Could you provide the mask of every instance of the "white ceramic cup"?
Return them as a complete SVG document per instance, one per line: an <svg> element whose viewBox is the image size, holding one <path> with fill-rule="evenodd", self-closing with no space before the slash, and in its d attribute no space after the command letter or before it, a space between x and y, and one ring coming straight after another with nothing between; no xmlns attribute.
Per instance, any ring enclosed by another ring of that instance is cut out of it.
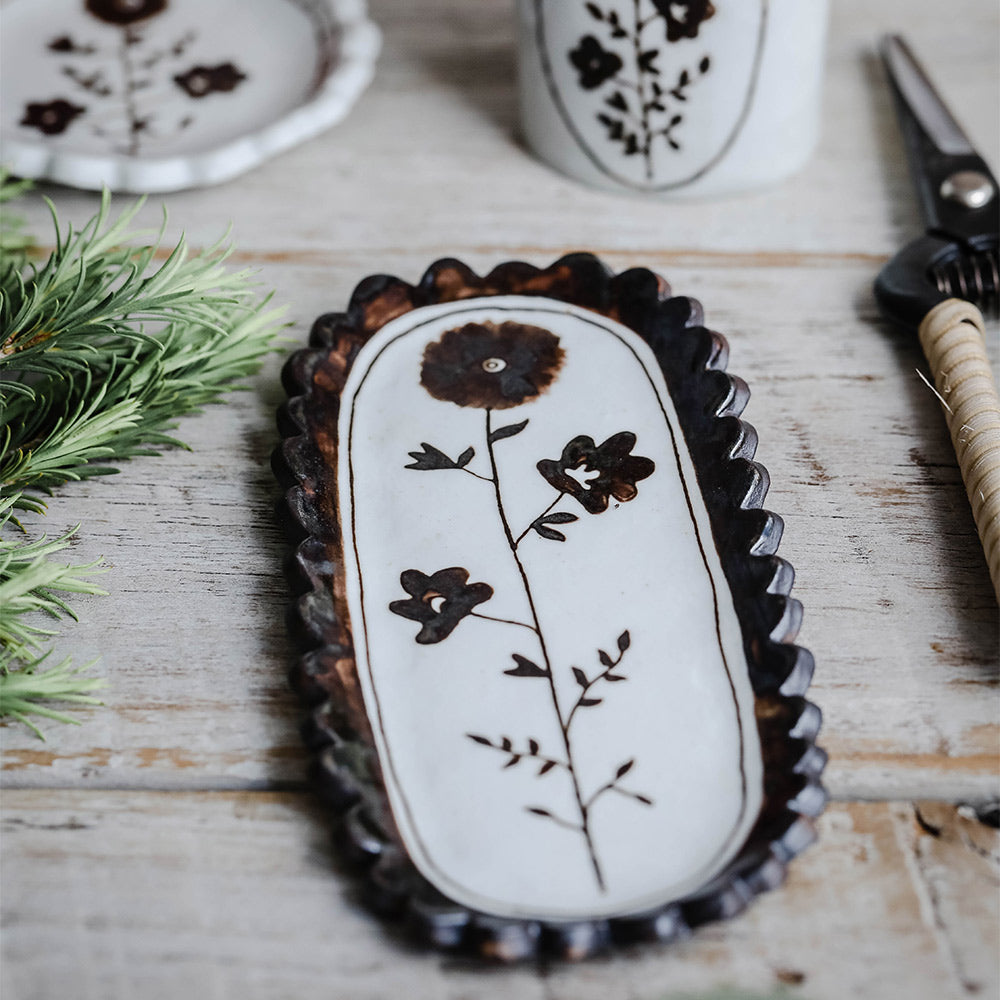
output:
<svg viewBox="0 0 1000 1000"><path fill-rule="evenodd" d="M734 193L774 183L803 167L817 143L829 0L518 0L521 119L525 138L536 155L565 174L597 187L667 197L698 197Z"/></svg>

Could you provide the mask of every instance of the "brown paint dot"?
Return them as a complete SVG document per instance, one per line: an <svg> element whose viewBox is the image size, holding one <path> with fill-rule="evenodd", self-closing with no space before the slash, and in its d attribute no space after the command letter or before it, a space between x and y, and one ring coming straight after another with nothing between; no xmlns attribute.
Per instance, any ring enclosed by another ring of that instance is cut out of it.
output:
<svg viewBox="0 0 1000 1000"><path fill-rule="evenodd" d="M806 974L799 970L782 968L775 970L775 975L778 981L786 985L800 985L806 981Z"/></svg>

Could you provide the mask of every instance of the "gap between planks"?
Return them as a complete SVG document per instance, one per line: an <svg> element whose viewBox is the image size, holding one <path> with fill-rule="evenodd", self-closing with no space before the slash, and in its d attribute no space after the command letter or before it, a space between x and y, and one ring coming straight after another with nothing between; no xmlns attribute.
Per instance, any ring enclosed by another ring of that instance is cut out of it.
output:
<svg viewBox="0 0 1000 1000"><path fill-rule="evenodd" d="M603 247L568 245L559 246L486 244L482 245L462 244L461 255L494 256L507 260L517 258L552 260L571 253L586 252L605 259L644 261L654 257L659 264L682 267L713 267L727 269L778 269L799 267L813 269L842 265L846 266L861 265L872 268L874 274L890 258L880 253L807 251L786 250L713 251L690 248L659 249L654 253L647 251L628 251L612 246ZM279 250L244 248L234 249L226 259L233 263L280 263L319 268L356 266L360 253L356 250L283 249ZM427 261L455 256L454 247L421 247L408 246L405 254L426 257ZM399 256L400 247L365 247L363 256L390 259ZM44 257L55 251L54 245L36 244L29 249L31 256ZM174 252L173 246L160 246L154 254L154 259L165 260ZM208 249L190 246L189 251L192 255Z"/></svg>
<svg viewBox="0 0 1000 1000"><path fill-rule="evenodd" d="M120 780L113 776L89 775L70 782L57 776L34 773L7 775L0 782L0 792L23 793L37 792L74 794L109 793L203 794L208 795L256 794L265 796L279 794L305 795L322 801L320 792L310 779L227 778L208 775L200 777L173 776L161 773L146 780ZM998 801L995 794L977 789L947 791L938 789L901 787L888 792L858 790L854 789L829 792L829 805L849 806L855 804L871 805L923 801L951 807L982 807Z"/></svg>

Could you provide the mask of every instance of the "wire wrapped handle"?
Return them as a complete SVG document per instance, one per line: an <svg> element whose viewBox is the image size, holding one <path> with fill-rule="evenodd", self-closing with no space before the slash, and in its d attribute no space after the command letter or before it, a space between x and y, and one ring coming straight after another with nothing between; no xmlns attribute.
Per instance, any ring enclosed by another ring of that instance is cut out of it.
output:
<svg viewBox="0 0 1000 1000"><path fill-rule="evenodd" d="M919 338L933 374L937 391L944 405L945 415L989 568L995 592L1000 600L1000 399L985 348L985 327L982 314L976 306L960 299L949 299L934 307L924 318L919 327Z"/></svg>

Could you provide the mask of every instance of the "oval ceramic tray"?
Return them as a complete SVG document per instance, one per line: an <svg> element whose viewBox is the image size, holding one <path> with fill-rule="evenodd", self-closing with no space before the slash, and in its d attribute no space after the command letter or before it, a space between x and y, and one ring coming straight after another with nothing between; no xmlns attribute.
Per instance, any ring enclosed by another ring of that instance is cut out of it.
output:
<svg viewBox="0 0 1000 1000"><path fill-rule="evenodd" d="M435 263L416 287L383 275L361 283L346 312L318 319L310 348L289 360L276 470L287 488L284 513L299 544L293 561L294 627L305 648L293 682L314 709L308 731L323 785L343 814L346 850L366 868L374 906L407 917L424 941L503 959L521 959L542 950L579 958L618 940L668 939L703 921L734 914L756 893L780 882L786 861L810 842L825 796L818 779L826 757L814 744L820 712L802 697L813 672L810 654L792 644L801 616L788 564L774 555L782 529L780 518L761 509L768 477L752 460L756 434L738 418L749 396L743 381L725 374L726 341L703 326L701 307L644 269L613 276L596 258L580 253L542 269L510 262L481 279L455 260Z"/></svg>
<svg viewBox="0 0 1000 1000"><path fill-rule="evenodd" d="M0 82L4 96L0 118L4 164L16 175L53 181L87 189L162 192L225 181L338 122L371 80L380 43L378 29L367 20L360 0L19 0L4 5Z"/></svg>

